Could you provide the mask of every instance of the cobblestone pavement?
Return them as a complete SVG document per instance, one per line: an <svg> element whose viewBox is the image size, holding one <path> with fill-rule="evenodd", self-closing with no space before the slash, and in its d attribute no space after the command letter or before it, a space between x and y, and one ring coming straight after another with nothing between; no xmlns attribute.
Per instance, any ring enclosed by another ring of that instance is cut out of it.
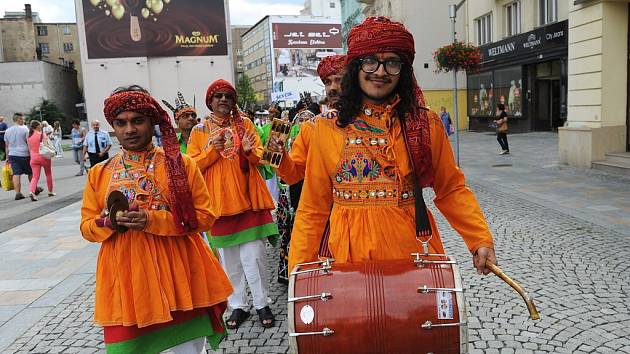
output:
<svg viewBox="0 0 630 354"><path fill-rule="evenodd" d="M530 321L523 301L509 286L493 276L481 277L474 274L470 258L464 246L439 213L435 212L448 253L455 255L459 261L463 276L468 310L470 353L630 353L630 316L629 307L630 277L629 272L630 242L628 238L607 229L508 194L472 184L495 237L498 257L503 270L522 285L535 299L542 318L538 321ZM10 353L89 353L102 351L101 331L91 323L94 281L90 279L11 345L5 352ZM255 315L221 345L220 353L287 353L286 287L274 282L272 287L273 309L277 315L278 327L263 330ZM275 273L275 262L270 262L271 271ZM276 255L270 250L270 258Z"/></svg>

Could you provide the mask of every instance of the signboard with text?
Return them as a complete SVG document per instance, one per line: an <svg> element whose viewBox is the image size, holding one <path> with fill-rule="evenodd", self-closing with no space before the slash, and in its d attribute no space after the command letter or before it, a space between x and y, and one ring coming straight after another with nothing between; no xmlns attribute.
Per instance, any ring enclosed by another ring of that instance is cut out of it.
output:
<svg viewBox="0 0 630 354"><path fill-rule="evenodd" d="M122 0L118 1L100 0L82 0L88 59L108 58L137 57L227 55L226 22L224 0L172 0L168 1L158 0Z"/></svg>

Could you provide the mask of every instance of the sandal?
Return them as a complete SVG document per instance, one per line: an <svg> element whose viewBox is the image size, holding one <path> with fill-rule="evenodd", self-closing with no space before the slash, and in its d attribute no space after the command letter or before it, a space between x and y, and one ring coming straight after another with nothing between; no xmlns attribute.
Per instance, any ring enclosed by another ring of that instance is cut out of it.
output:
<svg viewBox="0 0 630 354"><path fill-rule="evenodd" d="M245 311L242 309L238 308L234 310L233 310L229 318L227 319L226 323L226 327L229 329L236 329L251 316L251 313Z"/></svg>
<svg viewBox="0 0 630 354"><path fill-rule="evenodd" d="M268 305L266 307L259 309L256 310L258 314L260 321L260 322L264 328L270 328L274 326L275 324L275 318ZM265 321L269 321L270 322L265 322Z"/></svg>

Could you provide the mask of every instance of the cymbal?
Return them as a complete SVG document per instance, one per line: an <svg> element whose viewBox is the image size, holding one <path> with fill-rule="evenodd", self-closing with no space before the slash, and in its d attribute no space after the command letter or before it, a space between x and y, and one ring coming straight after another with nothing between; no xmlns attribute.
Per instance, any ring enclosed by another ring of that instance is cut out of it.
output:
<svg viewBox="0 0 630 354"><path fill-rule="evenodd" d="M109 210L109 217L113 226L115 230L121 233L125 232L129 229L125 226L119 225L117 222L117 217L123 214L123 212L127 211L129 207L128 203L125 198L125 201L118 201L113 203Z"/></svg>
<svg viewBox="0 0 630 354"><path fill-rule="evenodd" d="M121 191L115 190L109 193L107 200L107 210L110 210L111 207L114 203L122 201L129 203L126 197Z"/></svg>

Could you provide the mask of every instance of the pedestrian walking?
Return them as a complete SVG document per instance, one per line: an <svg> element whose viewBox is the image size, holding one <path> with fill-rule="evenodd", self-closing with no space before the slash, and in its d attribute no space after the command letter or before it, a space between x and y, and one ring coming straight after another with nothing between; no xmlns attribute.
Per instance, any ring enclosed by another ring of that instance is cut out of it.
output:
<svg viewBox="0 0 630 354"><path fill-rule="evenodd" d="M45 120L43 120L39 123L41 123L41 130L47 137L51 137L53 134L53 127L49 125L49 123Z"/></svg>
<svg viewBox="0 0 630 354"><path fill-rule="evenodd" d="M109 134L100 130L100 123L97 119L92 122L92 130L88 132L83 144L83 157L87 152L90 162L90 167L92 167L99 163L108 159L109 155L108 153L112 146L112 143Z"/></svg>
<svg viewBox="0 0 630 354"><path fill-rule="evenodd" d="M0 161L5 161L6 159L6 150L4 138L6 130L8 129L8 125L4 122L5 117L0 115Z"/></svg>
<svg viewBox="0 0 630 354"><path fill-rule="evenodd" d="M116 89L105 101L104 114L122 147L121 151L105 162L91 167L84 191L80 226L83 237L88 241L101 243L96 271L95 322L103 328L105 348L108 353L159 353L168 349L177 354L193 354L206 353L206 340L214 350L227 335L222 316L226 308L226 298L233 290L219 262L199 233L210 228L215 219L208 191L194 161L180 152L176 136L169 116L146 90L136 85ZM154 124L159 124L162 133L164 149L154 146L152 142ZM122 209L115 213L106 213L111 203ZM120 200L112 197L119 194Z"/></svg>
<svg viewBox="0 0 630 354"><path fill-rule="evenodd" d="M53 144L55 148L57 158L63 158L63 154L62 139L63 134L60 121L56 120L53 124L53 129L52 138Z"/></svg>
<svg viewBox="0 0 630 354"><path fill-rule="evenodd" d="M449 113L447 112L446 107L442 106L439 114L445 129L447 136L454 134L454 128L452 124L453 124Z"/></svg>
<svg viewBox="0 0 630 354"><path fill-rule="evenodd" d="M38 120L31 120L29 127L29 132L28 143L30 154L30 164L33 174L30 182L29 195L31 201L38 201L36 194L37 190L37 185L39 181L42 167L43 167L46 177L48 192L48 196L52 197L56 195L53 190L52 162L50 156L45 156L40 153L40 145L47 142L49 139L47 135L43 132L43 126Z"/></svg>
<svg viewBox="0 0 630 354"><path fill-rule="evenodd" d="M85 166L85 154L83 150L83 146L85 138L87 134L86 129L80 126L80 121L75 119L72 123L71 137L72 143L73 156L75 163L79 164L80 168L79 172L74 176L79 176L84 174Z"/></svg>
<svg viewBox="0 0 630 354"><path fill-rule="evenodd" d="M225 80L217 80L209 86L206 96L206 104L211 111L210 118L193 128L188 146L188 154L196 161L208 187L217 219L211 230L212 243L219 251L222 264L234 288L234 292L228 299L228 306L233 310L226 323L229 329L238 328L250 315L246 288L248 284L252 294L253 303L263 327L274 327L275 318L269 307L269 280L265 244L265 240L270 237L274 239L278 236L278 230L272 219L271 212L275 207L264 180L256 168L261 158L263 149L253 124L248 118L242 116L236 105L237 93L233 86Z"/></svg>
<svg viewBox="0 0 630 354"><path fill-rule="evenodd" d="M332 120L318 119L312 131L303 187L290 245L289 270L298 264L317 260L326 224L330 220L330 234L323 246L329 249L336 264L380 260L409 259L412 252L444 254L444 248L434 219L424 203L421 189L431 187L436 195L434 203L465 240L478 273L489 274L485 260L496 261L492 237L482 212L471 190L466 187L463 173L456 165L442 122L437 114L426 109L424 97L416 82L412 67L415 52L413 36L403 25L383 17L370 17L350 31L348 38L347 64L340 101L338 117Z"/></svg>
<svg viewBox="0 0 630 354"><path fill-rule="evenodd" d="M13 172L13 183L15 191L15 200L20 200L26 198L21 192L21 176L26 175L30 183L32 176L32 171L30 163L30 155L28 141L29 129L24 125L25 119L23 113L15 113L13 117L14 124L6 130L4 138L6 145L8 160ZM37 186L34 195L38 195L43 189Z"/></svg>
<svg viewBox="0 0 630 354"><path fill-rule="evenodd" d="M497 104L496 115L499 118L493 121L496 126L497 139L502 149L501 155L505 155L510 153L507 136L508 132L508 116L505 110L505 104Z"/></svg>

